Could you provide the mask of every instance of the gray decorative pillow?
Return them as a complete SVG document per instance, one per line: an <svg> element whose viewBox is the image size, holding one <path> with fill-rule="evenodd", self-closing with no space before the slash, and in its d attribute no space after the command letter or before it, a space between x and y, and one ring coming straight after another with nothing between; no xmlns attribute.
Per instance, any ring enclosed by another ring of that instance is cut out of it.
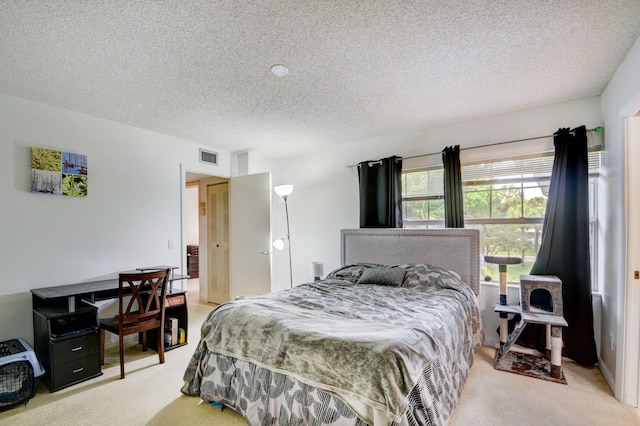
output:
<svg viewBox="0 0 640 426"><path fill-rule="evenodd" d="M400 286L404 279L407 270L403 268L396 268L376 267L365 269L357 283L360 284L373 284L391 286Z"/></svg>
<svg viewBox="0 0 640 426"><path fill-rule="evenodd" d="M357 283L358 279L360 278L363 271L368 268L383 266L379 264L363 263L359 263L357 264L352 264L341 267L331 272L327 275L326 279L338 279L351 281L353 283Z"/></svg>

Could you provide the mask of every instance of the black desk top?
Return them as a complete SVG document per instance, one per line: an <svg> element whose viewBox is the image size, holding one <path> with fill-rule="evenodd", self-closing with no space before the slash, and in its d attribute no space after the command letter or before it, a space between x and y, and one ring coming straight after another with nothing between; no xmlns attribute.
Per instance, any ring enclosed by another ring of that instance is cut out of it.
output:
<svg viewBox="0 0 640 426"><path fill-rule="evenodd" d="M30 289L33 295L44 300L55 299L86 295L112 292L118 290L119 286L119 276L101 280L48 287L36 289ZM172 282L176 280L189 279L188 275L179 274L172 272L169 279L170 283L170 287L168 292L172 292ZM138 268L138 270L163 269L168 268L175 269L176 267L167 267L156 267Z"/></svg>
<svg viewBox="0 0 640 426"><path fill-rule="evenodd" d="M172 270L172 275L174 270L178 269L178 267L176 266L162 265L158 265L160 266L152 266L136 268L137 271L143 271L141 272L148 271L170 269Z"/></svg>

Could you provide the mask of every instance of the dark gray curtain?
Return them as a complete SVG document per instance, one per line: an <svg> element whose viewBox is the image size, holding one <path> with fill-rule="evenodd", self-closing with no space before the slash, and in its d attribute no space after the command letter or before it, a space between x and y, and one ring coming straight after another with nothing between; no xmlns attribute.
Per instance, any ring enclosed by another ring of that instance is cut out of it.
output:
<svg viewBox="0 0 640 426"><path fill-rule="evenodd" d="M393 156L382 160L361 162L358 166L360 207L360 228L402 228L402 187L401 183L402 161L400 157Z"/></svg>
<svg viewBox="0 0 640 426"><path fill-rule="evenodd" d="M460 150L459 145L451 147L446 147L442 152L442 157L444 168L444 191L445 213L445 226L448 228L464 228L464 221L463 198L460 158Z"/></svg>
<svg viewBox="0 0 640 426"><path fill-rule="evenodd" d="M545 215L541 245L536 261L530 274L558 276L562 282L563 312L569 326L563 330L563 338L564 342L563 355L585 365L592 365L598 361L593 329L589 235L589 212L587 142L586 128L582 126L571 131L567 128L561 128L554 135L555 154ZM544 351L545 335L544 327L529 323L520 338L519 343ZM549 305L549 295L545 293L537 300L532 299L532 304Z"/></svg>

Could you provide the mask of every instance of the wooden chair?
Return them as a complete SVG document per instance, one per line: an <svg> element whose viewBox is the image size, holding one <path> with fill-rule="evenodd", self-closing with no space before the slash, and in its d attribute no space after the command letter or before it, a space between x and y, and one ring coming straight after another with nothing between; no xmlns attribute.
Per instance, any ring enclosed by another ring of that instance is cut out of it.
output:
<svg viewBox="0 0 640 426"><path fill-rule="evenodd" d="M100 319L100 335L101 365L104 365L105 331L119 335L119 349L121 378L125 378L124 365L124 336L136 333L142 333L142 343L143 351L147 351L147 331L156 329L158 354L160 363L164 363L164 334L166 293L169 282L170 269L156 271L124 273L119 274L119 288L118 292L119 308L118 315Z"/></svg>

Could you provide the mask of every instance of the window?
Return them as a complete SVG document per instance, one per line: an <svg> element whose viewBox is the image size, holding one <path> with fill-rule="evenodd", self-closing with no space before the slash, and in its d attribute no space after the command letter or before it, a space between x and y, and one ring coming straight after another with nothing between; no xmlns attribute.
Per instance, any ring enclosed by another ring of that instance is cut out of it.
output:
<svg viewBox="0 0 640 426"><path fill-rule="evenodd" d="M529 273L534 262L541 242L542 230L553 163L553 151L536 154L482 161L462 164L462 175L465 221L465 227L481 229L481 255L512 255L524 258L522 265L510 265L507 269L509 282L519 282L519 275ZM405 228L431 228L444 227L443 167L440 165L403 171L403 220ZM591 252L594 259L597 216L596 202L597 182L600 163L600 152L590 152L589 157L590 179ZM482 262L481 278L490 281L498 281L498 266ZM595 265L592 260L592 284L597 291Z"/></svg>
<svg viewBox="0 0 640 426"><path fill-rule="evenodd" d="M402 173L402 193L403 201L402 203L404 227L411 228L444 227L444 200L443 177L443 167L421 170L414 170Z"/></svg>

